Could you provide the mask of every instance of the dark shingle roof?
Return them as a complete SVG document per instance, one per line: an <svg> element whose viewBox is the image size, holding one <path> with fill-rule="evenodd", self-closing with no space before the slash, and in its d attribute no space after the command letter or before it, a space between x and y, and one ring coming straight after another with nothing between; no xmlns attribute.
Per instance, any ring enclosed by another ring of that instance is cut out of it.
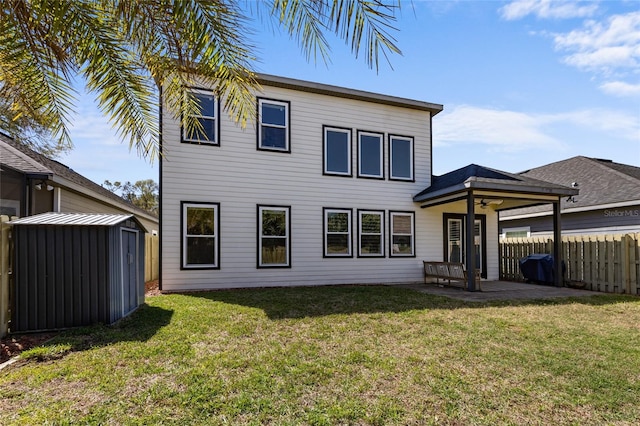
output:
<svg viewBox="0 0 640 426"><path fill-rule="evenodd" d="M121 197L98 184L86 178L65 165L36 152L25 146L16 142L11 138L0 132L0 163L24 174L33 174L37 173L50 175L57 175L86 189L96 193L118 204L127 206L130 211L152 216L149 212L139 208Z"/></svg>
<svg viewBox="0 0 640 426"><path fill-rule="evenodd" d="M432 176L431 186L422 191L414 196L414 201L420 201L447 193L465 190L465 185L478 187L482 186L483 189L506 189L505 184L510 189L516 191L563 194L571 189L563 185L560 185L525 176L510 173L474 164L472 164L440 176Z"/></svg>
<svg viewBox="0 0 640 426"><path fill-rule="evenodd" d="M582 208L596 208L601 205L625 202L640 201L640 167L618 163L606 160L581 156L578 156L552 163L536 168L522 172L518 175L547 181L562 185L570 186L575 182L580 190L579 194L573 197L576 202L569 202L565 199L562 200L561 209ZM533 213L550 210L550 206L538 206L538 207L518 209L504 212L502 216L508 216Z"/></svg>
<svg viewBox="0 0 640 426"><path fill-rule="evenodd" d="M581 193L575 197L576 202L571 207L589 206L636 200L640 200L640 168L632 166L609 161L581 156L577 156L523 172L520 175L569 186L576 181Z"/></svg>

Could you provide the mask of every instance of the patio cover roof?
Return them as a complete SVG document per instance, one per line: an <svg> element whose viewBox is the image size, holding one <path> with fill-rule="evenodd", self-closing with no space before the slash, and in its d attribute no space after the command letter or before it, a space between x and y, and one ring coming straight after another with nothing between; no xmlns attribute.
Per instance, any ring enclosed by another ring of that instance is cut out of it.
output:
<svg viewBox="0 0 640 426"><path fill-rule="evenodd" d="M559 197L577 195L578 189L547 182L474 164L464 167L440 176L433 176L431 185L413 197L413 201L421 203L422 208L464 199L470 191L477 197L491 199L501 198L503 203L495 207L497 211L507 209L558 201Z"/></svg>

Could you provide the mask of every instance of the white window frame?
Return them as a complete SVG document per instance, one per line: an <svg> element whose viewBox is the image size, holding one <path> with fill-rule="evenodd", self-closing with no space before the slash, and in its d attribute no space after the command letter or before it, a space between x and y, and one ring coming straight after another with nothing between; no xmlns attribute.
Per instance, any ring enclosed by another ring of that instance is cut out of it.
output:
<svg viewBox="0 0 640 426"><path fill-rule="evenodd" d="M289 109L290 103L288 102L269 99L262 98L258 98L258 115L259 119L258 132L258 149L263 150L285 152L290 152L290 148ZM271 104L285 107L285 126L262 122L262 108L263 104ZM285 131L285 148L265 146L262 145L262 131L263 127L268 127L284 129Z"/></svg>
<svg viewBox="0 0 640 426"><path fill-rule="evenodd" d="M187 88L185 91L185 98L187 92L204 94L213 96L213 104L214 116L197 115L193 115L194 118L213 121L215 130L214 134L215 140L213 141L205 139L190 138L185 127L182 128L182 142L205 144L216 146L220 145L219 136L219 125L218 118L219 112L218 103L218 99L211 90L192 88Z"/></svg>
<svg viewBox="0 0 640 426"><path fill-rule="evenodd" d="M380 179L384 179L384 136L382 133L363 131L358 131L358 177L373 178ZM362 161L363 155L362 136L369 136L378 137L379 141L379 166L380 174L367 174L362 172Z"/></svg>
<svg viewBox="0 0 640 426"><path fill-rule="evenodd" d="M181 223L181 269L219 269L220 265L219 261L220 257L220 215L219 213L220 207L219 203L205 202L182 202ZM187 213L189 208L211 208L214 212L214 234L192 235L187 234L187 221L188 217ZM207 264L188 264L187 261L188 238L214 238L214 244L215 250L213 263Z"/></svg>
<svg viewBox="0 0 640 426"><path fill-rule="evenodd" d="M415 181L414 160L414 138L412 137L396 135L389 135L389 180ZM397 176L394 174L393 163L393 145L395 140L400 141L408 141L410 144L410 176L408 177L401 176Z"/></svg>
<svg viewBox="0 0 640 426"><path fill-rule="evenodd" d="M323 126L323 172L327 175L348 176L348 177L352 176L352 129L328 126ZM347 172L341 172L328 170L328 149L327 138L328 132L343 133L347 135Z"/></svg>
<svg viewBox="0 0 640 426"><path fill-rule="evenodd" d="M324 257L328 257L349 258L353 257L352 238L352 216L353 214L352 209L334 208L324 208L323 211ZM330 232L328 228L329 222L328 218L330 213L337 213L346 214L348 218L348 228L347 232ZM328 253L328 239L329 235L344 235L347 234L347 253Z"/></svg>
<svg viewBox="0 0 640 426"><path fill-rule="evenodd" d="M385 257L384 232L384 211L374 210L358 210L358 257ZM379 237L380 253L362 253L362 236L367 234L368 236L375 235ZM380 228L379 232L375 233L365 233L363 230L363 215L375 215L379 216L380 220Z"/></svg>
<svg viewBox="0 0 640 426"><path fill-rule="evenodd" d="M290 214L291 206L285 206L258 205L257 210L258 231L257 235L258 239L257 246L257 268L287 268L291 267L291 223ZM268 238L285 239L286 257L285 263L264 263L262 256L263 239L264 237ZM285 213L285 229L286 233L285 236L279 236L263 235L263 211L281 211Z"/></svg>
<svg viewBox="0 0 640 426"><path fill-rule="evenodd" d="M389 211L389 243L390 247L389 256L392 257L415 257L416 238L415 235L415 212L399 212ZM400 253L395 250L394 245L394 235L403 236L411 236L411 253ZM394 232L394 221L393 219L397 216L401 216L410 217L411 221L411 232L410 234Z"/></svg>

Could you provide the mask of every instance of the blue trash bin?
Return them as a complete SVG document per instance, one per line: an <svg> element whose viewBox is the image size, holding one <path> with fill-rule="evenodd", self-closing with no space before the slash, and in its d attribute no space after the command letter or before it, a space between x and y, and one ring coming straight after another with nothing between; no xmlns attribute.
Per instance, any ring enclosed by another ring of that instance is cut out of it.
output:
<svg viewBox="0 0 640 426"><path fill-rule="evenodd" d="M555 283L554 256L547 254L532 254L519 260L519 264L522 274L527 281L541 284L554 285ZM562 276L564 277L566 270L565 264L563 260L562 265Z"/></svg>

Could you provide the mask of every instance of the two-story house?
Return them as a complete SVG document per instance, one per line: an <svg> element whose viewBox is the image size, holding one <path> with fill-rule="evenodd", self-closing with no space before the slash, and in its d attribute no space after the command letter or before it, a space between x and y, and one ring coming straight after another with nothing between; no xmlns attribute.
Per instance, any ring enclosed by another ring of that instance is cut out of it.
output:
<svg viewBox="0 0 640 426"><path fill-rule="evenodd" d="M257 76L262 88L256 95L257 119L255 125L242 128L221 111L222 102L205 87L189 88L201 102L203 134L187 134L172 113L165 109L161 120L163 156L160 167L161 209L161 290L167 291L270 286L421 282L423 259L473 262L485 278L498 279L498 208L544 203L558 203L566 188L473 165L440 177L432 176L432 118L442 110L442 105L268 75Z"/></svg>

